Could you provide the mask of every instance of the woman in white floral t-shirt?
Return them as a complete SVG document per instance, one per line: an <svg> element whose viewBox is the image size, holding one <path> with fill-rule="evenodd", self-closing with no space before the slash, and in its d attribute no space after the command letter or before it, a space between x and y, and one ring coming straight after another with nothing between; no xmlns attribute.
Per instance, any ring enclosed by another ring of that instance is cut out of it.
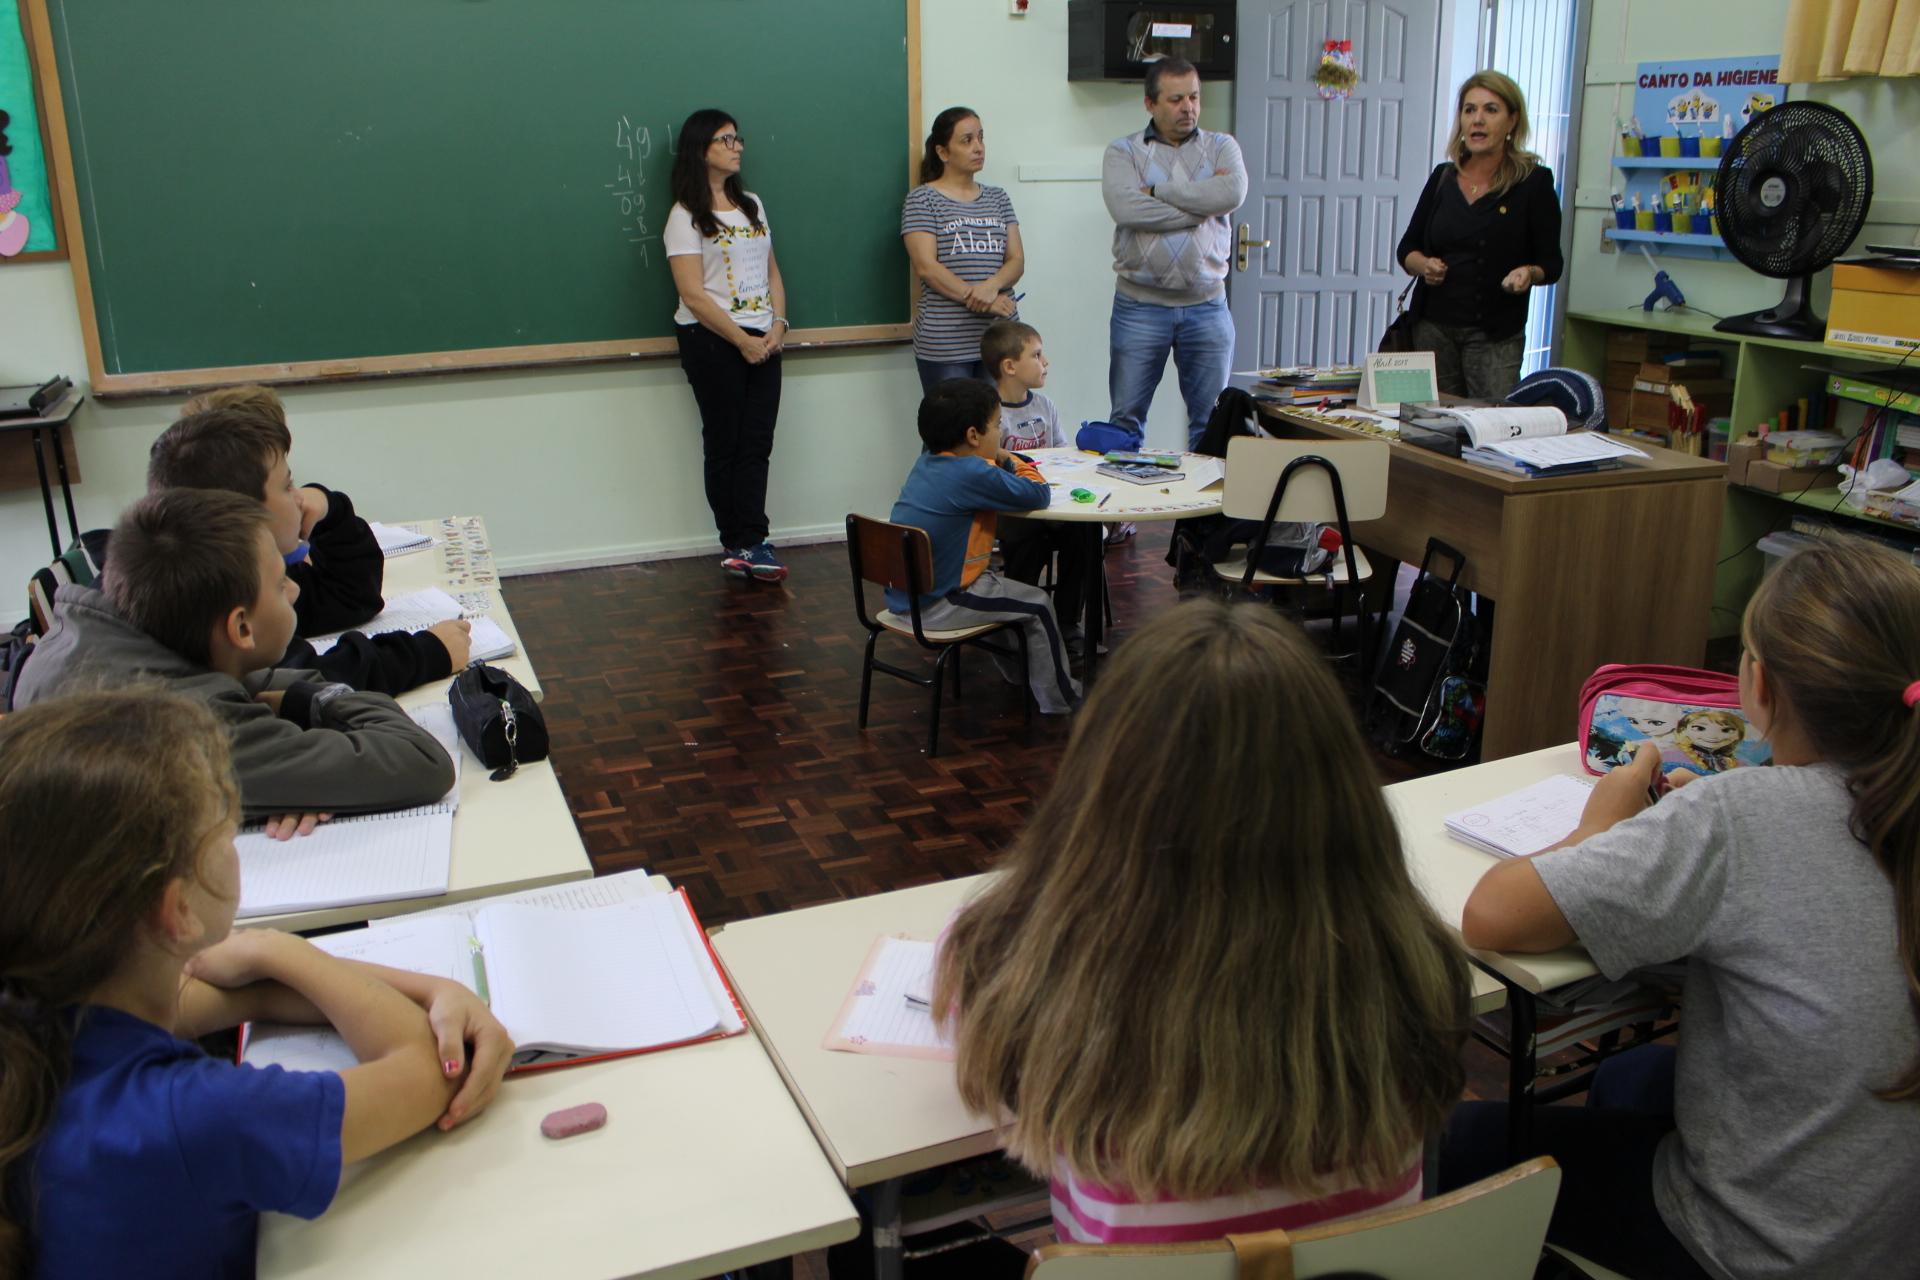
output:
<svg viewBox="0 0 1920 1280"><path fill-rule="evenodd" d="M694 393L703 424L706 493L724 551L722 566L731 575L778 582L788 574L769 543L765 498L781 385L781 351L788 331L784 286L774 254L765 206L743 186L740 174L744 143L735 120L725 112L709 109L694 112L682 126L671 179L674 201L662 236L680 302L675 317L681 364Z"/></svg>

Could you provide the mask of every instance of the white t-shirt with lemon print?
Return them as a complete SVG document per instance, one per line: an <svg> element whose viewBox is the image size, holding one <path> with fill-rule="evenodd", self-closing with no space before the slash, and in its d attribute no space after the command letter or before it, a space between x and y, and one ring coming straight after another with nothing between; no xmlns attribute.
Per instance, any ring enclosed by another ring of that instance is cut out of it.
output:
<svg viewBox="0 0 1920 1280"><path fill-rule="evenodd" d="M701 256L705 290L711 299L742 328L767 331L774 317L770 280L771 236L765 205L754 196L760 212L760 226L754 227L744 213L736 210L714 212L720 229L712 239L701 235L684 205L675 202L666 220L662 238L667 256ZM683 301L676 310L675 322L681 326L699 323Z"/></svg>

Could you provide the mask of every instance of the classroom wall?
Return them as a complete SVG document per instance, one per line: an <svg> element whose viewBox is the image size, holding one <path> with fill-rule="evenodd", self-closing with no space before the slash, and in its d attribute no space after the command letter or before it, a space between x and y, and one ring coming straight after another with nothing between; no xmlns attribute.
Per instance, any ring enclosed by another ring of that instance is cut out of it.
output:
<svg viewBox="0 0 1920 1280"><path fill-rule="evenodd" d="M568 370L535 370L285 389L296 437L295 474L336 483L376 519L477 512L487 518L502 569L512 572L708 552L715 540L700 488L699 418L677 362L659 359ZM1067 83L1065 4L1039 3L1027 17L1012 18L1003 0L921 0L922 115L961 101L981 112L989 135L988 182L1007 187L1020 216L1028 260L1023 315L1042 330L1055 373L1048 387L1066 422L1105 417L1110 226L1098 189L1100 155L1108 141L1145 122L1137 86ZM776 542L839 537L848 511L885 514L918 448L912 422L920 387L905 345L793 355L788 359L769 507ZM27 382L61 371L84 381L86 366L70 271L65 262L0 266L0 383ZM180 403L172 398L85 405L77 421L77 445L85 477L75 495L83 528L105 525L143 489L146 448ZM28 489L0 494L0 591L46 562L49 550L39 494ZM1168 377L1149 420L1156 446L1180 441L1185 417ZM1204 123L1220 129L1231 119L1231 88L1223 84L1207 96ZM856 94L843 127L898 127L859 119ZM869 251L903 252L894 240Z"/></svg>
<svg viewBox="0 0 1920 1280"><path fill-rule="evenodd" d="M1601 237L1611 215L1607 196L1616 187L1614 119L1630 117L1637 62L1763 54L1779 51L1789 0L1699 0L1691 4L1634 0L1594 0L1581 125L1573 250L1567 267L1572 309L1599 309L1638 306L1652 287L1653 272L1640 252L1615 252ZM1920 135L1911 126L1920 108L1920 80L1867 78L1792 87L1792 98L1820 100L1847 112L1866 134L1873 156L1876 193L1861 242L1913 244L1920 229ZM1655 255L1694 306L1724 315L1764 308L1779 301L1784 282L1763 277L1738 263ZM1816 278L1816 301L1823 313L1830 284L1826 273Z"/></svg>

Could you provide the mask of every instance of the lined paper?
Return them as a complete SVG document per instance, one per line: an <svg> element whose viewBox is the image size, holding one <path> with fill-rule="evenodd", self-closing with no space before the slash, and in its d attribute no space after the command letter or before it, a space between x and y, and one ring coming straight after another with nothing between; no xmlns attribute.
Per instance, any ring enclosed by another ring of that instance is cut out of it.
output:
<svg viewBox="0 0 1920 1280"><path fill-rule="evenodd" d="M369 527L386 559L410 552L424 549L433 543L433 537L423 532L403 526L388 525L375 521L368 521Z"/></svg>
<svg viewBox="0 0 1920 1280"><path fill-rule="evenodd" d="M429 809L339 818L318 827L312 834L283 841L271 839L262 832L244 833L235 839L243 881L238 918L440 895L449 890L452 808L435 805Z"/></svg>
<svg viewBox="0 0 1920 1280"><path fill-rule="evenodd" d="M434 586L389 599L381 612L362 626L354 629L371 636L396 631L414 631L425 630L438 623L459 618L462 614L460 604L445 591ZM337 643L344 631L307 638L316 653L326 653Z"/></svg>
<svg viewBox="0 0 1920 1280"><path fill-rule="evenodd" d="M924 994L931 984L935 943L883 936L875 943L834 1026L827 1035L824 1047L851 1052L948 1059L954 1056L954 1046L941 1031L928 1009L908 1003L908 991Z"/></svg>
<svg viewBox="0 0 1920 1280"><path fill-rule="evenodd" d="M1444 823L1448 833L1487 852L1504 857L1525 856L1547 849L1573 832L1591 795L1592 780L1558 774L1519 791L1446 817Z"/></svg>

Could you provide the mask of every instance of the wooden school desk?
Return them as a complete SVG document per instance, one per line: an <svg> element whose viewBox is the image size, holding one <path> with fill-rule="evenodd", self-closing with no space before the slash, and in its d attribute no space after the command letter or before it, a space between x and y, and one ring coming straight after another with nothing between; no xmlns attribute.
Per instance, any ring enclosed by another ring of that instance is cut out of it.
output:
<svg viewBox="0 0 1920 1280"><path fill-rule="evenodd" d="M1445 834L1445 816L1506 795L1554 775L1585 776L1578 746L1567 744L1404 782L1385 788L1415 880L1444 924L1458 935L1467 898L1482 876L1501 860ZM1542 954L1516 954L1468 949L1474 964L1506 986L1509 1021L1509 1102L1513 1105L1509 1135L1517 1153L1531 1127L1531 1108L1537 1064L1533 1047L1537 1020L1536 995L1595 976L1599 972L1583 947L1576 946Z"/></svg>
<svg viewBox="0 0 1920 1280"><path fill-rule="evenodd" d="M1602 663L1666 663L1699 666L1709 633L1726 464L1643 445L1650 457L1617 469L1553 478L1525 478L1396 442L1392 446L1387 516L1354 526L1358 541L1395 559L1418 565L1429 537L1438 537L1466 555L1462 585L1491 598L1495 606L1482 758L1496 759L1563 741L1574 726L1581 682ZM1259 411L1277 434L1375 440L1377 435L1333 426L1262 403Z"/></svg>
<svg viewBox="0 0 1920 1280"><path fill-rule="evenodd" d="M1104 524L1168 521L1217 513L1221 508L1225 485L1220 482L1203 491L1187 478L1162 485L1137 485L1094 470L1101 457L1072 447L1026 451L1054 489L1048 509L1002 513L1004 517L1056 522L1079 527L1084 532L1080 552L1085 564L1086 597L1083 624L1086 641L1084 669L1090 679L1094 672L1105 623ZM1075 486L1112 491L1103 505L1075 503L1069 495ZM1188 466L1201 461L1198 455L1186 454L1182 462Z"/></svg>
<svg viewBox="0 0 1920 1280"><path fill-rule="evenodd" d="M848 1240L858 1233L858 1216L753 1031L726 1040L507 1079L487 1112L447 1135L430 1130L350 1170L328 1213L311 1222L276 1214L263 1214L258 1261L261 1280L351 1276L358 1280L420 1280L424 1277L549 1277L590 1280L645 1276L668 1280L707 1276ZM602 1102L610 1117L602 1130L562 1141L544 1139L538 1124L551 1111L589 1101Z"/></svg>
<svg viewBox="0 0 1920 1280"><path fill-rule="evenodd" d="M869 1189L879 1280L900 1275L900 1183L906 1176L999 1149L992 1125L960 1103L950 1062L836 1052L820 1047L875 939L885 933L935 939L952 912L982 889L991 877L980 875L737 922L716 931L713 942L746 1011L835 1169L849 1189ZM1495 1010L1503 996L1501 984L1474 970L1474 1010Z"/></svg>

